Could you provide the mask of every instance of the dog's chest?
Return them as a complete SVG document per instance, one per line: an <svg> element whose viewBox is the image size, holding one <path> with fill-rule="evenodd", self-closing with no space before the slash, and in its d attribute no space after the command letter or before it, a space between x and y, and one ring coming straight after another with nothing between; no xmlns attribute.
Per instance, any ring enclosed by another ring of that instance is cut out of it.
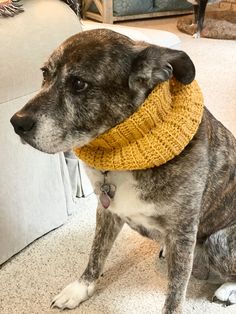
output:
<svg viewBox="0 0 236 314"><path fill-rule="evenodd" d="M157 230L163 233L163 226L157 220L164 221L158 218L165 216L165 210L163 207L159 209L157 204L151 202L147 202L141 199L141 191L137 189L137 185L131 173L132 172L109 172L105 178L103 174L95 170L90 170L88 173L94 187L95 191L98 196L101 196L101 187L105 180L108 185L110 184L115 186L115 192L114 196L111 200L108 209L113 213L119 216L133 228L136 229L142 227L148 230Z"/></svg>
<svg viewBox="0 0 236 314"><path fill-rule="evenodd" d="M130 223L134 223L138 225L142 225L147 228L151 227L149 222L150 218L156 214L155 205L152 203L148 203L141 200L140 194L131 175L127 173L126 174L122 173L123 174L114 176L113 181L116 187L116 191L115 196L111 203L109 210L118 215L125 220Z"/></svg>

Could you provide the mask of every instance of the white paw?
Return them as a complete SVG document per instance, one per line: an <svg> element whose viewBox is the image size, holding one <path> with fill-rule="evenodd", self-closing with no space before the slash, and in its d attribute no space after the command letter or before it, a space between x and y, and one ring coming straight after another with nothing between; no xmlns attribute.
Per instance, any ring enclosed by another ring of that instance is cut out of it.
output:
<svg viewBox="0 0 236 314"><path fill-rule="evenodd" d="M232 304L236 304L236 282L230 282L222 285L216 290L213 298L213 302L216 299L222 302L227 302L228 305Z"/></svg>
<svg viewBox="0 0 236 314"><path fill-rule="evenodd" d="M83 282L75 281L70 284L63 289L60 294L59 294L53 299L51 307L53 308L56 307L62 309L73 309L79 305L82 302L86 300L93 295L95 286L94 284L87 285L87 284Z"/></svg>
<svg viewBox="0 0 236 314"><path fill-rule="evenodd" d="M201 37L199 32L198 32L194 34L193 35L192 37L196 39Z"/></svg>

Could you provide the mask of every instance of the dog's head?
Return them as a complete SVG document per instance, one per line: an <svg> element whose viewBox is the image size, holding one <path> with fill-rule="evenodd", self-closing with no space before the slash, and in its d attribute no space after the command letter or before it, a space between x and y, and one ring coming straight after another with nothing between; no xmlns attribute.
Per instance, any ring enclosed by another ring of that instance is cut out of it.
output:
<svg viewBox="0 0 236 314"><path fill-rule="evenodd" d="M127 37L110 30L100 29L80 33L70 38L55 50L42 69L43 75L42 87L38 94L10 119L17 134L25 141L39 150L49 153L63 151L86 144L91 140L125 119L133 113L157 84L168 79L173 75L182 83L187 84L193 80L195 75L195 69L191 60L184 52L133 41Z"/></svg>

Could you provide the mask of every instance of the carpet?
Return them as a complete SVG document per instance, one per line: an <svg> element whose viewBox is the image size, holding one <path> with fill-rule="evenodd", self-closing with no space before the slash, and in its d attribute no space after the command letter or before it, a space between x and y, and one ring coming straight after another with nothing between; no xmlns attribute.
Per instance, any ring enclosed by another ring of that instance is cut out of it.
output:
<svg viewBox="0 0 236 314"><path fill-rule="evenodd" d="M50 300L66 285L78 278L86 266L95 228L95 219L96 199L93 194L85 199L79 199L76 212L65 225L36 241L1 267L0 274L0 314L47 314L60 313L59 309L50 309ZM166 262L157 258L160 245L142 237L127 226L125 226L118 237L107 260L104 271L104 275L99 281L95 295L76 309L68 312L78 314L149 314L160 313L164 302L167 282ZM202 38L196 40L176 30L176 19L158 19L147 21L126 22L123 25L162 29L176 33L182 39L182 47L191 57L197 68L197 78L205 97L205 103L214 115L220 120L236 135L236 60L235 56L236 46L236 41L226 41L210 40ZM236 305L225 308L220 305L211 303L211 297L218 286L191 278L188 288L184 314L236 314Z"/></svg>

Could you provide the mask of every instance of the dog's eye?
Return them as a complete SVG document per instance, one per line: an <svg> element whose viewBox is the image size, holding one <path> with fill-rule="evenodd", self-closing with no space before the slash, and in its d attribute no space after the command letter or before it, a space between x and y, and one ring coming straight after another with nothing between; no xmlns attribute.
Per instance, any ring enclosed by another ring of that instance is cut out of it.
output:
<svg viewBox="0 0 236 314"><path fill-rule="evenodd" d="M72 79L72 87L74 92L78 93L83 91L88 87L88 83L85 82L80 79L75 77L75 78Z"/></svg>
<svg viewBox="0 0 236 314"><path fill-rule="evenodd" d="M44 68L41 68L43 76L43 80L45 81L49 76L49 74L50 74L48 69L46 67L42 67Z"/></svg>

